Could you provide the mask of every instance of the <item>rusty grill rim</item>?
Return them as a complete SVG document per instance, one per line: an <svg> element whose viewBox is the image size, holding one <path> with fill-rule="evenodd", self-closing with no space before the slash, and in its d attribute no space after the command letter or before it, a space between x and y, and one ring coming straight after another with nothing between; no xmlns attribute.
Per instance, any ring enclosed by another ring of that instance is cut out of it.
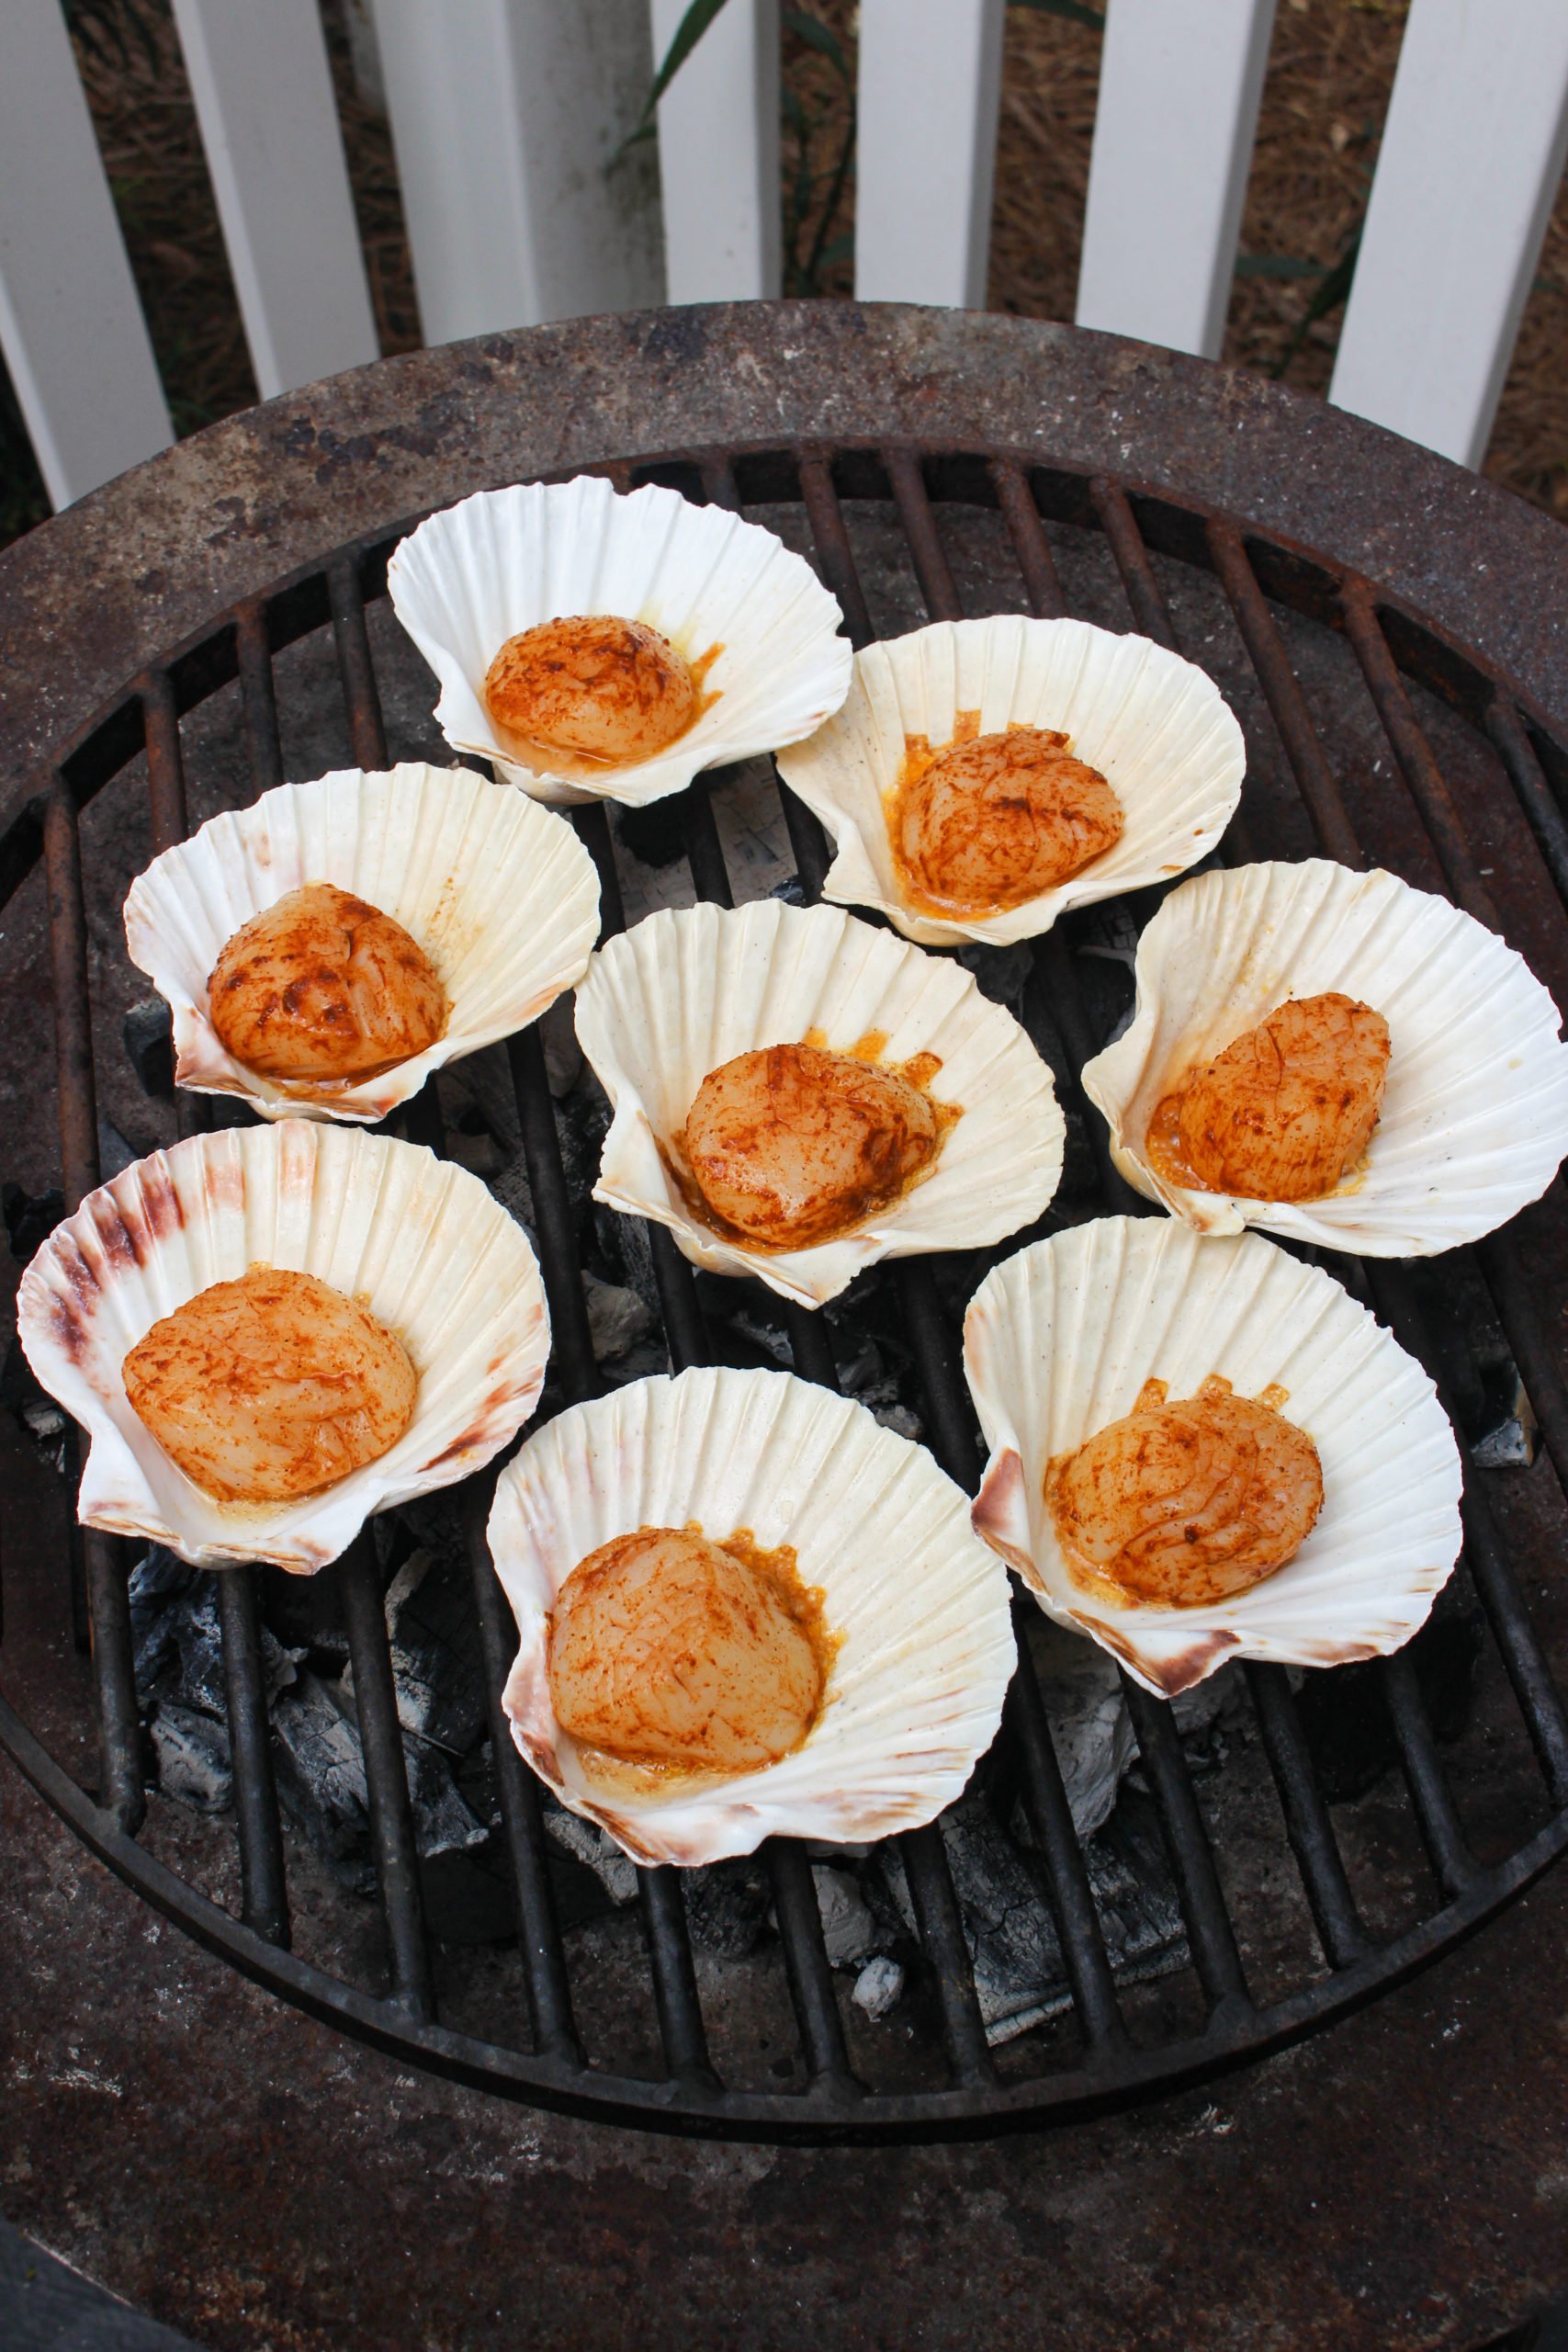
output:
<svg viewBox="0 0 1568 2352"><path fill-rule="evenodd" d="M391 1966L392 1994L379 2000L287 1956L288 1905L258 1667L254 1578L245 1571L220 1578L243 1894L238 1922L134 1844L142 1807L124 1574L107 1538L84 1535L107 1808L92 1803L0 1700L0 1742L95 1852L193 1936L306 2010L459 2079L579 2113L685 2132L791 2140L946 2137L1071 2117L1153 2094L1262 2053L1368 2000L1476 1927L1568 1847L1568 1724L1477 1490L1466 1494L1467 1557L1556 1810L1506 1861L1483 1869L1470 1852L1407 1658L1385 1668L1390 1712L1423 1842L1444 1903L1390 1944L1375 1945L1361 1928L1281 1669L1248 1666L1248 1685L1328 1973L1308 1988L1256 2009L1168 1710L1131 1685L1127 1697L1159 1811L1209 2018L1201 2034L1134 2052L1122 2020L1032 1676L1016 1677L1001 1736L1016 1743L1089 2060L1075 2071L1002 2086L985 2042L948 1868L935 1827L901 1840L920 1934L934 1976L954 2086L945 2091L866 2092L850 2071L804 1854L774 1843L774 1898L809 2087L773 2094L728 2091L711 2072L675 1873L640 1872L651 1980L669 2071L663 2082L604 2074L582 2058L543 1865L537 1807L496 1710L507 1632L482 1540L481 1483L469 1482L471 1546L536 2049L533 2056L440 2028L434 2006L379 1590L364 1541L340 1563ZM1326 582L1334 610L1298 605L1344 628L1453 897L1484 921L1494 913L1399 673L1416 674L1492 736L1560 896L1568 894L1568 836L1537 754L1562 758L1547 727L1496 667L1348 567L1166 490L1075 473L1041 458L870 437L781 448L776 439L598 465L622 487L674 474L721 503L739 503L734 461L784 464L856 643L871 634L834 480L870 456L874 494L894 501L930 618L960 611L930 501L967 503L983 477L1005 517L1032 610L1063 608L1041 513L1104 533L1139 628L1175 642L1142 526L1175 526L1167 552L1219 576L1325 851L1361 864L1361 853L1268 608L1253 550ZM363 608L384 590L384 561L403 526L371 532L221 612L107 703L62 752L52 785L0 842L0 869L43 854L49 882L68 1206L97 1178L77 818L81 808L145 747L156 848L186 831L178 716L239 675L254 786L282 781L270 655L331 620L356 760L380 766L387 756ZM551 1107L536 1031L509 1041L562 1376L570 1399L595 1379ZM978 1457L928 1269L912 1261L894 1271L927 1395L927 1444L949 1473L972 1488ZM1568 1472L1568 1404L1506 1242L1483 1245L1486 1278L1519 1359L1560 1481ZM655 1262L672 1363L702 1361L706 1347L690 1268L657 1232ZM698 894L728 902L728 883L705 789L683 795L687 854ZM815 898L826 859L820 828L783 792L802 886ZM606 814L599 804L576 820L606 883L607 930L622 921ZM817 1318L791 1317L796 1372L837 1383L829 1342ZM1382 1319L1411 1319L1392 1264L1370 1276ZM958 464L968 489L932 490L927 472ZM1071 513L1041 500L1045 481L1070 486ZM414 1104L404 1129L423 1141L433 1106ZM1486 692L1469 707L1459 689L1472 676ZM291 598L294 624L275 634L274 616ZM181 1097L182 1133L205 1114ZM749 503L790 497L772 482Z"/></svg>

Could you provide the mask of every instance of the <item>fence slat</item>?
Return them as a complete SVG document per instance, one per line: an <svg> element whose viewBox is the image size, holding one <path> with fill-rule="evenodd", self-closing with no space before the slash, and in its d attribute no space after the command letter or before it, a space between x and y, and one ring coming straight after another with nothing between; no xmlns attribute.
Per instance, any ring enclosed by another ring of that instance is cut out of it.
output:
<svg viewBox="0 0 1568 2352"><path fill-rule="evenodd" d="M264 399L378 357L379 349L317 0L267 0L265 6L235 6L232 0L173 0L175 15L258 389Z"/></svg>
<svg viewBox="0 0 1568 2352"><path fill-rule="evenodd" d="M1568 8L1562 0L1511 0L1503 7L1475 0L1412 0L1330 393L1332 401L1470 466L1482 463L1568 146Z"/></svg>
<svg viewBox="0 0 1568 2352"><path fill-rule="evenodd" d="M427 344L591 312L641 307L662 300L655 162L647 144L615 164L615 151L638 119L653 74L647 0L375 0L374 12L424 337Z"/></svg>
<svg viewBox="0 0 1568 2352"><path fill-rule="evenodd" d="M780 291L781 258L779 153L779 0L729 0L675 76L658 110L660 181L662 199L667 299L671 303L774 297ZM687 0L650 0L654 57L662 59L685 12Z"/></svg>
<svg viewBox="0 0 1568 2352"><path fill-rule="evenodd" d="M861 0L859 34L855 246L856 299L905 300L977 308L986 300L1004 17L1002 0Z"/></svg>
<svg viewBox="0 0 1568 2352"><path fill-rule="evenodd" d="M1221 347L1276 0L1109 0L1092 151L1076 318L1078 323L1214 358Z"/></svg>
<svg viewBox="0 0 1568 2352"><path fill-rule="evenodd" d="M164 397L59 0L5 0L0 8L0 343L50 496L57 509L170 444L174 436Z"/></svg>

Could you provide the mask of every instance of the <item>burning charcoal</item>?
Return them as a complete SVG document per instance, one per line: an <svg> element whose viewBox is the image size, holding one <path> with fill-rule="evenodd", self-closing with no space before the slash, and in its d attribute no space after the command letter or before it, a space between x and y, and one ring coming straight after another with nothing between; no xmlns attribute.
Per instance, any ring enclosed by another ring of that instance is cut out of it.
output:
<svg viewBox="0 0 1568 2352"><path fill-rule="evenodd" d="M68 1417L36 1380L14 1335L5 1353L0 1376L0 1402L8 1408L55 1472L64 1474L71 1426Z"/></svg>
<svg viewBox="0 0 1568 2352"><path fill-rule="evenodd" d="M374 1893L375 1875L368 1858L368 1812L363 1758L357 1732L333 1703L325 1682L308 1671L280 1698L273 1712L277 1786L282 1807L319 1849L343 1883L357 1894Z"/></svg>
<svg viewBox="0 0 1568 2352"><path fill-rule="evenodd" d="M210 1716L167 1701L161 1702L150 1727L162 1792L196 1810L214 1814L226 1810L232 1801L232 1766L226 1726Z"/></svg>
<svg viewBox="0 0 1568 2352"><path fill-rule="evenodd" d="M534 1204L525 1161L520 1152L488 1180L491 1192L502 1207L525 1228L536 1250L537 1242Z"/></svg>
<svg viewBox="0 0 1568 2352"><path fill-rule="evenodd" d="M1107 1827L1087 1844L1084 1860L1110 1962L1119 1980L1134 1983L1173 1972L1188 1963L1185 1927L1151 1800L1134 1791L1125 1790Z"/></svg>
<svg viewBox="0 0 1568 2352"><path fill-rule="evenodd" d="M164 1547L153 1544L132 1566L128 1587L133 1651L133 1673L138 1698L149 1705L163 1674L178 1659L177 1625L184 1614L186 1600L198 1572Z"/></svg>
<svg viewBox="0 0 1568 2352"><path fill-rule="evenodd" d="M480 1125L473 1133L462 1128L446 1130L446 1156L457 1164L487 1181L500 1174L507 1165L508 1156L503 1147L487 1128Z"/></svg>
<svg viewBox="0 0 1568 2352"><path fill-rule="evenodd" d="M989 2042L1010 2040L1059 2007L1065 1973L1054 1923L1026 1861L998 1825L983 1800L971 1794L942 1816L941 1826L973 1962L980 2012Z"/></svg>
<svg viewBox="0 0 1568 2352"><path fill-rule="evenodd" d="M593 1206L594 1239L602 1262L620 1269L626 1283L641 1298L652 1316L658 1317L660 1302L648 1228L642 1219L621 1216L602 1204Z"/></svg>
<svg viewBox="0 0 1568 2352"><path fill-rule="evenodd" d="M112 1123L100 1114L97 1123L97 1136L101 1182L107 1182L133 1164L140 1155L137 1149Z"/></svg>
<svg viewBox="0 0 1568 2352"><path fill-rule="evenodd" d="M827 1957L831 1967L856 1968L889 1939L880 1927L854 1876L843 1869L814 1862L812 1870Z"/></svg>
<svg viewBox="0 0 1568 2352"><path fill-rule="evenodd" d="M973 942L958 950L955 960L973 975L982 994L1017 1014L1032 970L1032 944L1025 940L1003 946Z"/></svg>
<svg viewBox="0 0 1568 2352"><path fill-rule="evenodd" d="M227 1697L215 1573L192 1570L155 1546L133 1577L131 1594L138 1690L147 1697L159 1686L166 1699L217 1717L226 1713ZM265 1696L269 1704L294 1679L304 1650L288 1651L264 1624L260 1643ZM174 1656L178 1657L177 1676L169 1679Z"/></svg>
<svg viewBox="0 0 1568 2352"><path fill-rule="evenodd" d="M443 1108L449 1117L458 1118L471 1106L481 1114L483 1125L505 1147L509 1157L521 1150L521 1131L506 1046L498 1043L465 1057L459 1064L446 1065L442 1073Z"/></svg>
<svg viewBox="0 0 1568 2352"><path fill-rule="evenodd" d="M591 1870L617 1906L636 1899L638 1884L636 1866L604 1829L560 1806L555 1800L547 1796L544 1801L544 1822L548 1834L563 1850Z"/></svg>
<svg viewBox="0 0 1568 2352"><path fill-rule="evenodd" d="M1482 1397L1473 1430L1468 1430L1471 1461L1479 1468L1492 1469L1530 1465L1535 1459L1538 1431L1535 1415L1517 1366L1509 1360L1482 1365Z"/></svg>
<svg viewBox="0 0 1568 2352"><path fill-rule="evenodd" d="M0 1213L4 1218L11 1252L19 1264L26 1265L64 1215L63 1194L54 1188L39 1194L31 1194L17 1182L7 1182L0 1186Z"/></svg>
<svg viewBox="0 0 1568 2352"><path fill-rule="evenodd" d="M687 1922L694 1946L727 1959L742 1959L753 1951L766 1930L770 1906L770 1889L766 1870L754 1857L743 1857L682 1871L681 1876Z"/></svg>
<svg viewBox="0 0 1568 2352"><path fill-rule="evenodd" d="M886 1954L874 1957L860 1970L851 1997L873 2022L879 2021L890 2012L903 1994L905 1971L897 1960Z"/></svg>
<svg viewBox="0 0 1568 2352"><path fill-rule="evenodd" d="M548 1087L552 1097L558 1100L570 1092L583 1074L584 1057L576 1037L571 999L564 996L558 998L540 1019L538 1026Z"/></svg>
<svg viewBox="0 0 1568 2352"><path fill-rule="evenodd" d="M614 808L614 827L619 842L644 865L659 871L671 865L685 855L684 822L690 804L687 791L637 808L617 804Z"/></svg>
<svg viewBox="0 0 1568 2352"><path fill-rule="evenodd" d="M399 1716L405 1732L461 1756L478 1746L486 1732L487 1708L470 1577L459 1528L432 1512L425 1519L440 1545L423 1544L403 1561L386 1594L385 1608ZM344 1688L352 1694L352 1671L344 1676Z"/></svg>
<svg viewBox="0 0 1568 2352"><path fill-rule="evenodd" d="M557 1121L564 1172L569 1192L574 1201L586 1200L598 1175L602 1148L610 1122L608 1101L595 1082L592 1088L585 1084L563 1098L558 1105Z"/></svg>
<svg viewBox="0 0 1568 2352"><path fill-rule="evenodd" d="M654 1314L634 1289L608 1283L587 1272L582 1279L591 1339L596 1361L601 1363L615 1363L622 1358L656 1326Z"/></svg>
<svg viewBox="0 0 1568 2352"><path fill-rule="evenodd" d="M422 1862L447 1854L468 1852L487 1844L489 1832L472 1813L457 1789L447 1759L440 1750L405 1737L404 1747L416 1844Z"/></svg>
<svg viewBox="0 0 1568 2352"><path fill-rule="evenodd" d="M171 1010L164 999L152 994L131 1004L121 1022L124 1047L141 1088L150 1098L168 1098L175 1091L175 1069Z"/></svg>

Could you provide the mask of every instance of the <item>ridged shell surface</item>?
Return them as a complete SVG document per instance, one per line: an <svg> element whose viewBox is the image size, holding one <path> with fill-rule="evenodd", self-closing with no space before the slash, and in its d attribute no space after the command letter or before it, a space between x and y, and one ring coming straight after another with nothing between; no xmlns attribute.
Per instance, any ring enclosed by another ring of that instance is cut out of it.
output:
<svg viewBox="0 0 1568 2352"><path fill-rule="evenodd" d="M1427 1255L1491 1233L1546 1189L1568 1148L1568 1055L1552 1000L1518 955L1471 916L1381 870L1365 874L1317 860L1258 865L1201 876L1171 894L1144 932L1136 952L1136 1013L1125 1035L1084 1067L1084 1090L1108 1120L1114 1161L1132 1185L1201 1231L1223 1235L1254 1225L1322 1246L1372 1256ZM1152 1113L1191 1069L1210 1059L1290 999L1337 990L1383 1014L1392 1045L1384 1102L1365 1155L1331 1196L1302 1203L1268 1203L1179 1187L1154 1171L1145 1144Z"/></svg>
<svg viewBox="0 0 1568 2352"><path fill-rule="evenodd" d="M699 771L789 743L811 732L844 700L852 658L838 605L806 562L772 533L719 506L697 507L672 490L653 485L620 495L604 480L585 476L559 485L529 484L478 493L430 518L398 547L389 568L389 591L400 620L441 683L435 719L456 750L491 759L500 775L536 797L563 806L604 797L639 807L683 787ZM708 704L687 731L649 760L608 769L591 785L518 763L497 741L482 696L483 681L495 656L510 637L554 617L612 615L652 626L692 663L719 649L702 682Z"/></svg>
<svg viewBox="0 0 1568 2352"><path fill-rule="evenodd" d="M1331 1277L1253 1234L1209 1240L1169 1220L1110 1218L1083 1225L1023 1250L989 1274L972 1300L964 1326L964 1367L991 1456L974 1510L975 1527L1020 1571L1048 1614L1093 1636L1150 1689L1172 1696L1206 1678L1231 1654L1303 1665L1330 1665L1392 1653L1423 1623L1460 1551L1461 1469L1452 1430L1425 1373ZM1210 1374L1220 1374L1245 1398L1282 1387L1281 1414L1310 1435L1320 1457L1325 1498L1317 1521L1293 1559L1248 1590L1202 1608L1117 1607L1088 1593L1069 1576L1043 1493L1047 1464L1134 1409L1145 1379L1164 1379L1171 1401L1190 1397Z"/></svg>
<svg viewBox="0 0 1568 2352"><path fill-rule="evenodd" d="M969 1528L968 1499L921 1448L880 1427L864 1408L781 1372L703 1369L641 1381L558 1415L527 1442L500 1477L489 1531L492 1556L519 1625L520 1647L504 1695L519 1749L569 1807L598 1822L640 1860L694 1865L751 1851L769 1834L862 1841L926 1824L959 1793L995 1735L1015 1655L1005 1571ZM682 1527L694 1521L716 1542L745 1528L763 1549L793 1545L803 1582L824 1591L824 1624L840 1641L818 1719L799 1748L773 1765L654 1799L592 1792L570 1736L555 1723L547 1675L548 1619L558 1591L577 1565L606 1542L641 1527Z"/></svg>
<svg viewBox="0 0 1568 2352"><path fill-rule="evenodd" d="M1190 866L1215 846L1238 803L1246 763L1241 729L1212 680L1199 668L1145 638L1117 635L1079 621L1007 616L933 625L856 654L853 681L841 710L809 740L780 756L780 773L833 834L837 854L824 887L832 900L879 908L908 938L930 945L977 941L1004 944L1045 933L1066 910L1162 880ZM953 741L960 713L976 713L982 735L1020 724L1066 732L1074 753L1104 775L1125 812L1125 830L1113 847L1059 886L1019 906L987 916L937 916L912 904L893 856L887 817L912 736L940 750Z"/></svg>
<svg viewBox="0 0 1568 2352"><path fill-rule="evenodd" d="M82 1523L164 1544L199 1566L251 1558L309 1574L338 1556L371 1513L457 1481L490 1460L532 1413L544 1380L550 1330L537 1266L525 1233L472 1175L418 1147L350 1130L292 1121L197 1136L134 1164L86 1198L39 1250L21 1280L17 1328L37 1378L85 1430L91 1442L77 1504ZM390 1451L320 1494L280 1505L222 1505L180 1473L128 1403L120 1370L126 1354L154 1323L213 1283L238 1279L255 1262L309 1272L365 1304L401 1340L419 1378L412 1420Z"/></svg>
<svg viewBox="0 0 1568 2352"><path fill-rule="evenodd" d="M173 1008L177 1082L197 1091L241 1094L268 1119L299 1116L372 1123L420 1091L431 1070L525 1026L581 976L598 932L599 888L593 863L567 821L468 771L405 763L387 772L339 771L310 783L276 787L243 812L221 814L153 862L133 883L124 909L128 952ZM384 1071L353 1081L273 1081L233 1059L209 1021L209 980L223 944L251 918L307 883L331 883L363 899L403 925L434 965L451 1006L446 1031L430 1048Z"/></svg>
<svg viewBox="0 0 1568 2352"><path fill-rule="evenodd" d="M838 1295L861 1269L883 1258L993 1242L1034 1219L1049 1205L1061 1174L1066 1128L1048 1069L1011 1015L984 996L969 975L833 908L796 909L767 899L728 911L709 904L655 913L598 951L577 996L577 1036L615 1106L594 1194L615 1208L665 1224L691 1261L714 1272L756 1275L780 1295L816 1306ZM878 1058L889 1067L927 1052L942 1062L928 1089L935 1102L962 1106L928 1175L852 1232L806 1249L771 1250L725 1239L694 1215L671 1171L669 1153L705 1076L749 1049L806 1040L808 1032L844 1052L874 1034L886 1039Z"/></svg>

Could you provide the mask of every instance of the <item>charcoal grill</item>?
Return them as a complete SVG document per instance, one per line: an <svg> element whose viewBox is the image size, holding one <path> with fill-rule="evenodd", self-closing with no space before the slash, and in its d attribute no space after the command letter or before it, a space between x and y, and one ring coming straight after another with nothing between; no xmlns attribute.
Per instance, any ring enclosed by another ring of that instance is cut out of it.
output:
<svg viewBox="0 0 1568 2352"><path fill-rule="evenodd" d="M922 384L845 397L820 353L785 427L733 395L728 429L669 430L682 378L745 312L605 323L596 355L625 335L658 385L648 425L606 435L590 414L570 447L505 473L483 442L453 455L461 417L427 398L358 442L286 401L259 413L254 450L297 467L310 560L269 577L266 529L240 523L244 593L214 593L62 728L44 715L39 774L8 803L0 868L7 896L42 860L47 886L63 1189L68 1211L99 1179L83 811L141 760L156 850L187 832L182 719L238 679L253 796L284 779L277 656L330 631L355 759L378 768L409 750L385 724L367 611L383 596L391 548L431 504L501 480L591 469L796 524L858 646L877 633L867 561L908 625L962 616L973 517L1012 569L985 597L1046 616L1069 610L1071 581L1108 552L1122 601L1118 625L1204 661L1184 611L1230 617L1255 774L1222 855L1325 854L1358 866L1375 854L1509 935L1560 989L1568 964L1568 835L1558 797L1568 773L1568 729L1543 691L1547 656L1496 582L1477 645L1411 594L1410 516L1390 521L1385 580L1292 534L1265 487L1223 503L1229 457L1122 438L1122 461L1108 469L1103 445L1159 369L1189 367L1094 337L1034 343L1029 364L1100 370L1100 463L1056 383L1036 417L1028 364L1004 388L976 374L972 431L954 429L949 386L922 430ZM376 1557L363 1538L336 1569L366 1761L385 1953L355 1980L296 1956L261 1670L256 1580L247 1569L219 1579L242 1895L230 1910L138 1840L146 1808L123 1544L89 1532L80 1548L98 1778L85 1789L43 1747L0 1646L0 1743L85 1844L164 1915L279 1997L410 2063L516 2099L678 2132L774 2140L934 2138L1067 2119L1172 2088L1273 2049L1364 2004L1478 1927L1568 1846L1568 1724L1551 1674L1562 1629L1524 1598L1557 1565L1554 1531L1501 1529L1486 1471L1467 1470L1464 1566L1511 1709L1487 1782L1455 1781L1409 1654L1373 1670L1404 1791L1378 1836L1416 1839L1425 1863L1398 1920L1341 1849L1355 1815L1331 1806L1286 1672L1249 1665L1246 1700L1274 1791L1270 1832L1280 1871L1292 1873L1294 1935L1256 1972L1237 1871L1167 1707L1129 1683L1126 1696L1185 1925L1191 1966L1178 1996L1134 2005L1112 1975L1039 1686L1026 1666L1014 1679L1000 1736L1000 1764L1021 1794L1070 1983L1072 2019L999 2054L987 2045L942 1838L933 1826L899 1840L922 1959L931 2076L913 2086L859 2034L852 2053L804 1849L775 1840L766 1856L796 2037L788 2088L720 2076L705 2016L676 1871L639 1872L647 1982L663 2065L646 2076L601 2061L577 2018L572 1951L552 1900L537 1787L513 1748L498 1702L513 1631L482 1539L491 1482L472 1481L464 1500L518 1935L513 2036L486 2038L444 2022L423 1908ZM537 1031L507 1048L540 1238L562 1402L597 1392L569 1192ZM961 1272L913 1260L879 1277L918 1370L924 1438L949 1474L972 1489L981 1465L950 1306ZM1558 1480L1568 1483L1568 1398L1530 1267L1511 1230L1463 1257L1462 1282L1506 1336ZM1068 1105L1082 1112L1077 1072L1100 1045L1072 918L1036 945L1032 981ZM1433 1295L1402 1265L1333 1265L1448 1388L1465 1374ZM712 1341L694 1273L660 1229L649 1235L671 1367L710 1361ZM699 780L671 810L697 895L731 902L719 823L724 777ZM616 825L596 806L572 817L600 871L606 933L623 922ZM817 820L779 787L803 897L818 896L829 854ZM795 1371L834 1385L840 1370L822 1318L789 1313ZM1089 1112L1100 1191L1067 1216L1146 1209L1116 1179ZM544 336L442 356L476 379L547 345ZM441 1148L440 1109L429 1091L403 1114L402 1132ZM1342 754L1350 712L1381 729L1381 757ZM1555 1244L1562 1213L1556 1186L1531 1233ZM337 490L358 527L340 545L331 525ZM550 363L570 375L570 331L558 331ZM176 1105L182 1133L210 1114L189 1097ZM1499 660L1514 627L1520 675Z"/></svg>

